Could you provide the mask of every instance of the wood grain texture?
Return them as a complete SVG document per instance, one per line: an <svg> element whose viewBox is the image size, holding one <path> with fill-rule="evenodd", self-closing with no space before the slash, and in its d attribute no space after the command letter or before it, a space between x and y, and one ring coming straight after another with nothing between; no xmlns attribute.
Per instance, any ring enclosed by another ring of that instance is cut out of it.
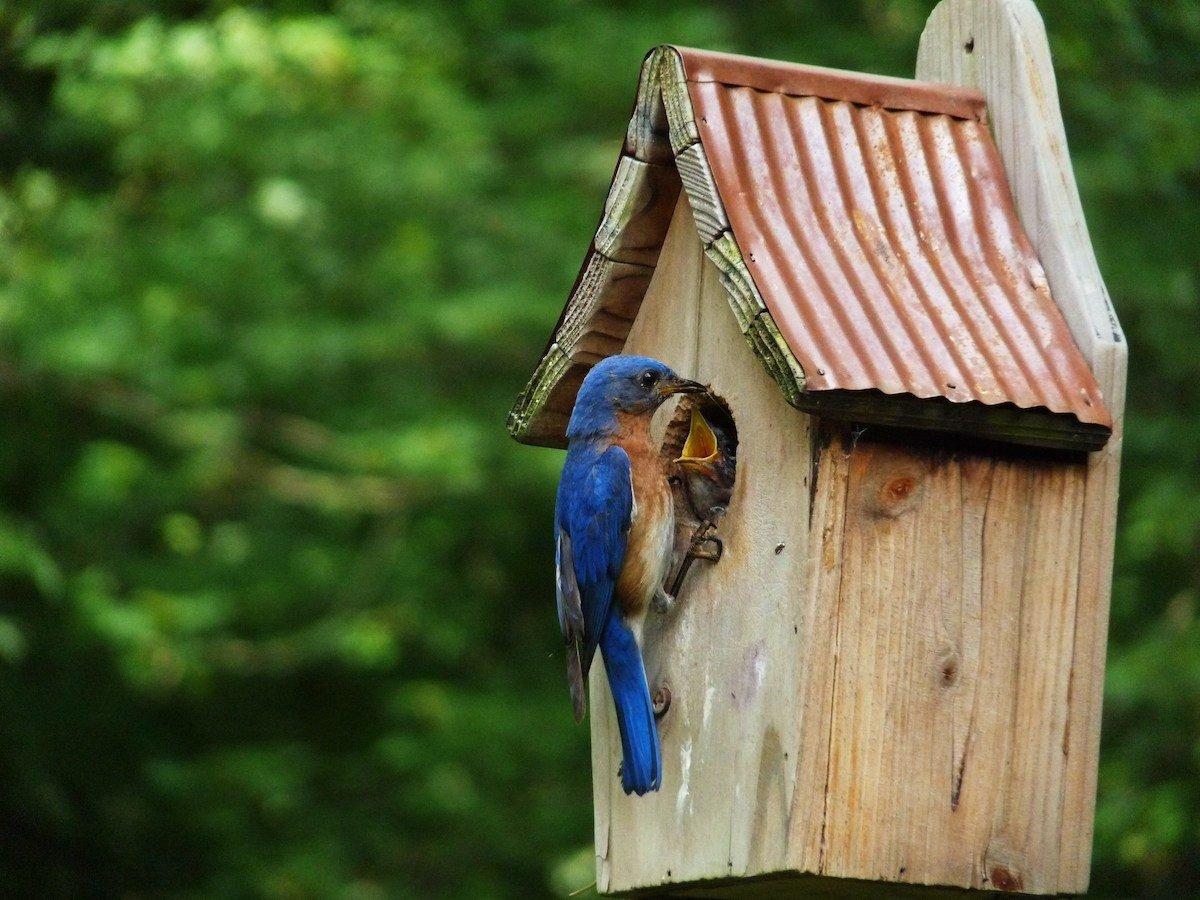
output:
<svg viewBox="0 0 1200 900"><path fill-rule="evenodd" d="M961 448L906 446L839 429L820 451L813 532L823 543L810 621L821 624L806 643L804 711L814 710L815 732L805 731L791 822L791 865L798 870L833 876L982 888L1019 881L1027 892L1059 891L1058 862L1064 777L1062 737L1070 701L1069 675L1079 585L1073 561L1079 558L1086 463Z"/></svg>
<svg viewBox="0 0 1200 900"><path fill-rule="evenodd" d="M621 156L605 206L604 213L594 239L596 253L616 262L652 266L656 265L665 234L665 225L672 216L680 188L679 176L674 165L646 163L629 156Z"/></svg>
<svg viewBox="0 0 1200 900"><path fill-rule="evenodd" d="M644 59L640 72L634 109L627 130L623 153L642 161L659 164L672 162L674 156L668 131L669 127L666 110L661 95L657 73L665 47L655 47Z"/></svg>
<svg viewBox="0 0 1200 900"><path fill-rule="evenodd" d="M649 632L652 678L669 681L676 700L663 725L666 759L686 748L690 779L671 782L675 819L656 798L646 805L625 800L627 816L607 834L611 891L743 876L746 897L786 889L759 876L796 879L795 889L857 896L863 879L910 886L939 885L1045 893L1069 891L1059 849L1075 826L1065 802L1071 756L1063 747L1072 705L1071 670L1083 584L1073 563L1081 557L1087 461L963 446L915 446L828 424L814 443L810 419L786 408L778 412L809 423L803 439L776 428L764 442L748 423L756 401L721 382L735 415L742 415L739 487L729 519L728 546L762 548L730 556L692 587L678 621ZM705 378L705 348L722 346L708 331L702 277L698 369ZM775 554L768 541L791 530L798 541ZM714 889L717 896L743 895L743 883L735 880ZM755 684L754 703L745 708L734 699ZM795 548L789 572L772 565ZM678 896L702 896L707 887L691 884ZM779 462L802 477L780 482Z"/></svg>
<svg viewBox="0 0 1200 900"><path fill-rule="evenodd" d="M1020 219L1044 266L1049 285L1085 358L1089 361L1114 420L1114 434L1104 449L1090 457L1082 514L1083 528L1079 564L1080 600L1077 611L1071 671L1072 697L1063 751L1074 760L1066 769L1063 805L1072 827L1063 834L1061 872L1064 889L1084 889L1089 872L1119 474L1127 366L1127 346L1094 256L1069 157L1048 41L1037 8L1027 0L943 0L931 15L920 41L916 77L970 86L980 89L988 101L990 126L1007 171Z"/></svg>

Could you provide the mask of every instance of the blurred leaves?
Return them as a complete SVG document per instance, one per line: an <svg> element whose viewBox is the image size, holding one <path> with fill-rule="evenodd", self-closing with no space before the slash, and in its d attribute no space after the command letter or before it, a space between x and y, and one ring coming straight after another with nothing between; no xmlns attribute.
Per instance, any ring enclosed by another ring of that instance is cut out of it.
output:
<svg viewBox="0 0 1200 900"><path fill-rule="evenodd" d="M588 243L625 126L642 54L661 41L906 75L929 1L791 4L435 2L67 2L7 4L0 12L0 582L1 814L5 819L4 884L14 894L411 897L565 895L591 881L589 759L585 733L571 727L560 678L546 541L558 455L512 446L501 429L506 409L535 362ZM1200 325L1195 235L1200 231L1200 23L1194 2L1045 4L1078 174L1099 258L1131 341L1132 365L1094 885L1109 895L1185 893L1200 873L1200 531L1200 390L1193 344Z"/></svg>

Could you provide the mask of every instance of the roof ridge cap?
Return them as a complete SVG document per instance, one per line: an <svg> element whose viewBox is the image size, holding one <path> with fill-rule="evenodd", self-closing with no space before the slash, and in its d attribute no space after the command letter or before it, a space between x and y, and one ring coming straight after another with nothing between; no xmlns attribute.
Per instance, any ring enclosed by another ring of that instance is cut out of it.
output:
<svg viewBox="0 0 1200 900"><path fill-rule="evenodd" d="M679 59L687 81L691 83L715 82L793 96L811 96L826 100L845 101L859 105L946 115L956 118L985 121L986 102L982 93L977 90L960 86L756 57L664 44L661 48L673 52Z"/></svg>

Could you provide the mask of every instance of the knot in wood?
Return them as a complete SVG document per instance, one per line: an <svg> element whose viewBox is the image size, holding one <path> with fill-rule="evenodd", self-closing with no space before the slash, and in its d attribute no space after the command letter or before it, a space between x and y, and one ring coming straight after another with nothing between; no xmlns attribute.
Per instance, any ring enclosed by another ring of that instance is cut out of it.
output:
<svg viewBox="0 0 1200 900"><path fill-rule="evenodd" d="M939 678L942 685L948 687L956 683L959 672L959 655L953 650L945 650L941 655L939 659L938 666Z"/></svg>
<svg viewBox="0 0 1200 900"><path fill-rule="evenodd" d="M880 501L886 504L897 504L907 499L916 488L916 479L906 474L889 479L884 485L880 493Z"/></svg>
<svg viewBox="0 0 1200 900"><path fill-rule="evenodd" d="M881 473L882 477L878 488L866 503L872 511L881 516L895 518L913 507L916 503L921 492L921 483L917 474L910 472L895 472L888 474Z"/></svg>
<svg viewBox="0 0 1200 900"><path fill-rule="evenodd" d="M1002 865L994 865L989 872L989 878L993 886L1000 891L1020 891L1023 887L1023 882L1019 874Z"/></svg>
<svg viewBox="0 0 1200 900"><path fill-rule="evenodd" d="M653 712L656 718L660 718L666 714L670 707L672 698L671 692L668 686L664 684L658 687L655 691L652 697L652 706Z"/></svg>

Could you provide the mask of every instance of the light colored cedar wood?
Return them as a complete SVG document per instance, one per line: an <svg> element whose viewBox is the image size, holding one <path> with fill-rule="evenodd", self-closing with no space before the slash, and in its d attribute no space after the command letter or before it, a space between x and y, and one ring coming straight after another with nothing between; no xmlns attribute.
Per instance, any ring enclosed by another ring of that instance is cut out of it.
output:
<svg viewBox="0 0 1200 900"><path fill-rule="evenodd" d="M1043 264L1050 287L1082 353L1091 366L1114 420L1114 434L1103 450L1090 456L1083 506L1078 605L1071 670L1071 708L1062 739L1068 762L1063 790L1064 823L1060 880L1064 890L1085 890L1089 872L1111 580L1127 364L1127 346L1094 256L1069 158L1048 42L1037 8L1027 0L945 0L932 12L920 42L916 76L978 88L987 98L992 132L1007 171L1019 217Z"/></svg>
<svg viewBox="0 0 1200 900"><path fill-rule="evenodd" d="M802 607L795 600L805 594L809 495L808 469L782 479L780 465L792 458L808 459L812 419L788 406L750 351L728 308L718 269L706 258L685 198L681 198L655 276L629 340L630 353L653 349L725 398L738 422L749 423L744 437L739 429L738 477L729 513L721 522L726 555L715 567L701 560L692 567L677 607L665 616L649 612L643 638L650 687L669 686L673 700L660 725L664 764L663 789L641 798L623 796L616 775L619 748L602 675L593 676L594 779L597 831L597 885L606 892L776 871L784 858L800 722L793 709L802 655ZM682 330L691 309L699 310L690 334Z"/></svg>
<svg viewBox="0 0 1200 900"><path fill-rule="evenodd" d="M1068 561L1080 558L1087 465L1083 460L999 455L983 449L900 446L849 429L828 429L816 450L811 524L804 499L781 491L808 490L811 473L796 464L812 451L810 424L801 436L776 428L767 438L742 426L738 486L726 536L731 555L691 584L676 618L646 632L652 683L669 682L674 699L663 725L666 778L663 794L636 802L621 796L610 773L610 814L602 890L621 891L717 877L729 878L717 895L729 896L743 877L823 875L794 883L812 891L861 895L863 880L1053 893L1066 890L1059 867L1059 843L1070 826L1062 798L1069 758L1061 742L1073 699L1069 681L1080 582ZM745 395L720 380L734 414L749 422L745 401L776 394L754 391ZM805 475L789 486L770 476L773 460ZM705 336L710 308L702 277L699 333ZM765 377L728 334L747 370ZM734 697L757 684L749 709ZM679 896L703 896L703 886L692 884ZM751 881L746 896L771 886ZM803 556L779 565L794 546ZM712 377L698 355L699 377ZM609 769L617 751L611 738Z"/></svg>
<svg viewBox="0 0 1200 900"><path fill-rule="evenodd" d="M820 452L813 540L820 533L823 557L813 592L818 601L808 621L824 624L805 641L803 710L814 710L815 734L805 725L791 820L789 868L831 876L984 888L1020 882L1024 891L1051 894L1061 889L1058 868L1064 774L1062 735L1070 704L1069 674L1079 585L1071 560L1079 559L1086 462L988 454L980 450L903 446L840 430Z"/></svg>

